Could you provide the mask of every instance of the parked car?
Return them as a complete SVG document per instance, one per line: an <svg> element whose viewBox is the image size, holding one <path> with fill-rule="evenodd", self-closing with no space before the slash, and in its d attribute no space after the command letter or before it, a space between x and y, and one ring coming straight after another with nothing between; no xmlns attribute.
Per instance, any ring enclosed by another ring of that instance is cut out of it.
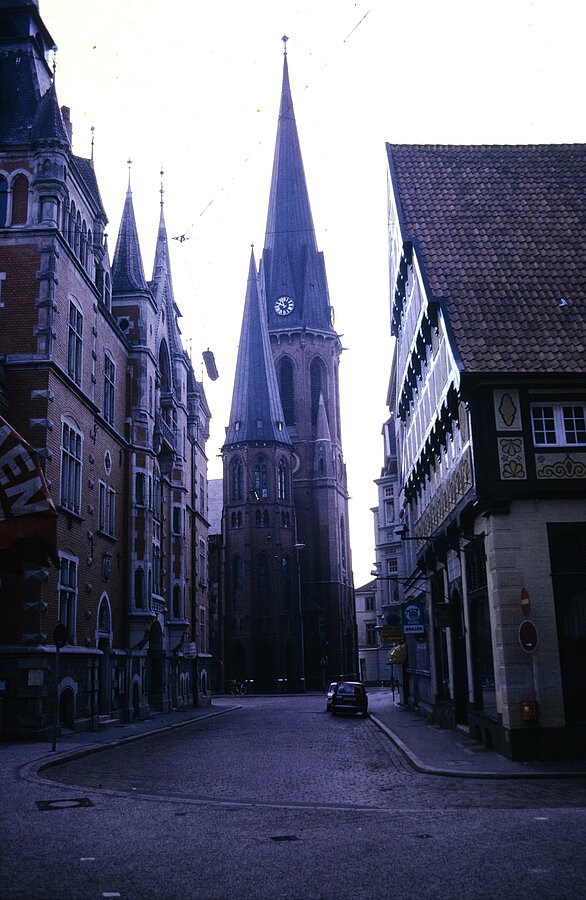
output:
<svg viewBox="0 0 586 900"><path fill-rule="evenodd" d="M368 699L366 690L363 684L359 682L345 681L340 681L331 683L327 693L326 710L335 715L339 712L353 712L360 713L366 717L368 713Z"/></svg>

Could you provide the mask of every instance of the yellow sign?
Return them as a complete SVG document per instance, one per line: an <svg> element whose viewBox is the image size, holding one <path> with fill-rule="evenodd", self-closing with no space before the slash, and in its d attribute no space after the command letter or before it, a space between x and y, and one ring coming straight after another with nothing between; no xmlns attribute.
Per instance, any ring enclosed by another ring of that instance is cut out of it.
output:
<svg viewBox="0 0 586 900"><path fill-rule="evenodd" d="M401 642L404 640L403 629L399 626L384 626L381 631L381 640L383 645L386 644Z"/></svg>

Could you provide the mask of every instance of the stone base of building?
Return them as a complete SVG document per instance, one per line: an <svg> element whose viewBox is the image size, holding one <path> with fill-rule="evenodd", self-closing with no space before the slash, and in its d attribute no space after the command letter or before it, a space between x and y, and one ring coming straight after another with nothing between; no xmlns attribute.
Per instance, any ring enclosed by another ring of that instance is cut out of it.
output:
<svg viewBox="0 0 586 900"><path fill-rule="evenodd" d="M153 714L210 705L208 658L190 660L165 656L159 673L164 673L160 688L155 694L142 691L142 684L150 682L151 671L147 654L116 650L106 654L97 649L74 647L61 652L59 663L59 687L57 736L70 732L96 731L119 722L124 723L149 719ZM0 741L51 741L54 735L56 694L55 675L55 648L40 645L32 648L0 647Z"/></svg>
<svg viewBox="0 0 586 900"><path fill-rule="evenodd" d="M571 726L564 728L543 728L536 724L529 724L525 727L514 729L505 729L500 720L472 710L469 714L470 738L514 761L561 760L586 759L586 724Z"/></svg>

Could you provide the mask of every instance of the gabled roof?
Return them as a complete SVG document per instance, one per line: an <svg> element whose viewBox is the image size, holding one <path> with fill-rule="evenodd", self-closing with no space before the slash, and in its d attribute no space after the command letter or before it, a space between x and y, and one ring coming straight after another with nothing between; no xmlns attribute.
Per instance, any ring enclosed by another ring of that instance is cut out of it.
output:
<svg viewBox="0 0 586 900"><path fill-rule="evenodd" d="M145 277L137 231L132 200L132 194L129 186L124 206L114 256L112 268L112 276L113 292L124 293L148 290Z"/></svg>
<svg viewBox="0 0 586 900"><path fill-rule="evenodd" d="M330 306L323 255L318 250L290 88L287 57L285 53L279 116L271 182L264 248L260 270L260 275L266 296L269 330L303 326L331 330ZM274 302L280 296L290 296L295 302L295 309L285 320L274 313Z"/></svg>
<svg viewBox="0 0 586 900"><path fill-rule="evenodd" d="M80 176L92 198L98 210L107 220L94 168L91 161L85 158L77 156L72 156L75 165Z"/></svg>
<svg viewBox="0 0 586 900"><path fill-rule="evenodd" d="M225 445L247 442L269 441L284 444L291 444L282 408L266 319L266 315L255 266L254 252L252 252L250 262L245 303L236 368L232 404L229 423L226 433Z"/></svg>
<svg viewBox="0 0 586 900"><path fill-rule="evenodd" d="M586 372L586 145L469 146L387 145L389 163L404 239L415 241L433 298L443 299L463 369L470 372Z"/></svg>

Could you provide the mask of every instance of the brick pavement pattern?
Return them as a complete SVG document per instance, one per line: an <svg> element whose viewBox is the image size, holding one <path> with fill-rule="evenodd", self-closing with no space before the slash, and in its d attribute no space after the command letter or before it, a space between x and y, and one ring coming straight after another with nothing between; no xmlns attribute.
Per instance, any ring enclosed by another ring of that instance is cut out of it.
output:
<svg viewBox="0 0 586 900"><path fill-rule="evenodd" d="M464 779L427 775L416 772L398 749L366 719L330 716L325 712L321 696L273 698L248 697L240 699L241 708L218 718L206 719L170 732L154 735L137 742L69 761L46 770L42 775L56 782L90 788L193 801L222 803L372 809L394 811L412 809L537 809L551 807L586 808L586 779L536 781Z"/></svg>

